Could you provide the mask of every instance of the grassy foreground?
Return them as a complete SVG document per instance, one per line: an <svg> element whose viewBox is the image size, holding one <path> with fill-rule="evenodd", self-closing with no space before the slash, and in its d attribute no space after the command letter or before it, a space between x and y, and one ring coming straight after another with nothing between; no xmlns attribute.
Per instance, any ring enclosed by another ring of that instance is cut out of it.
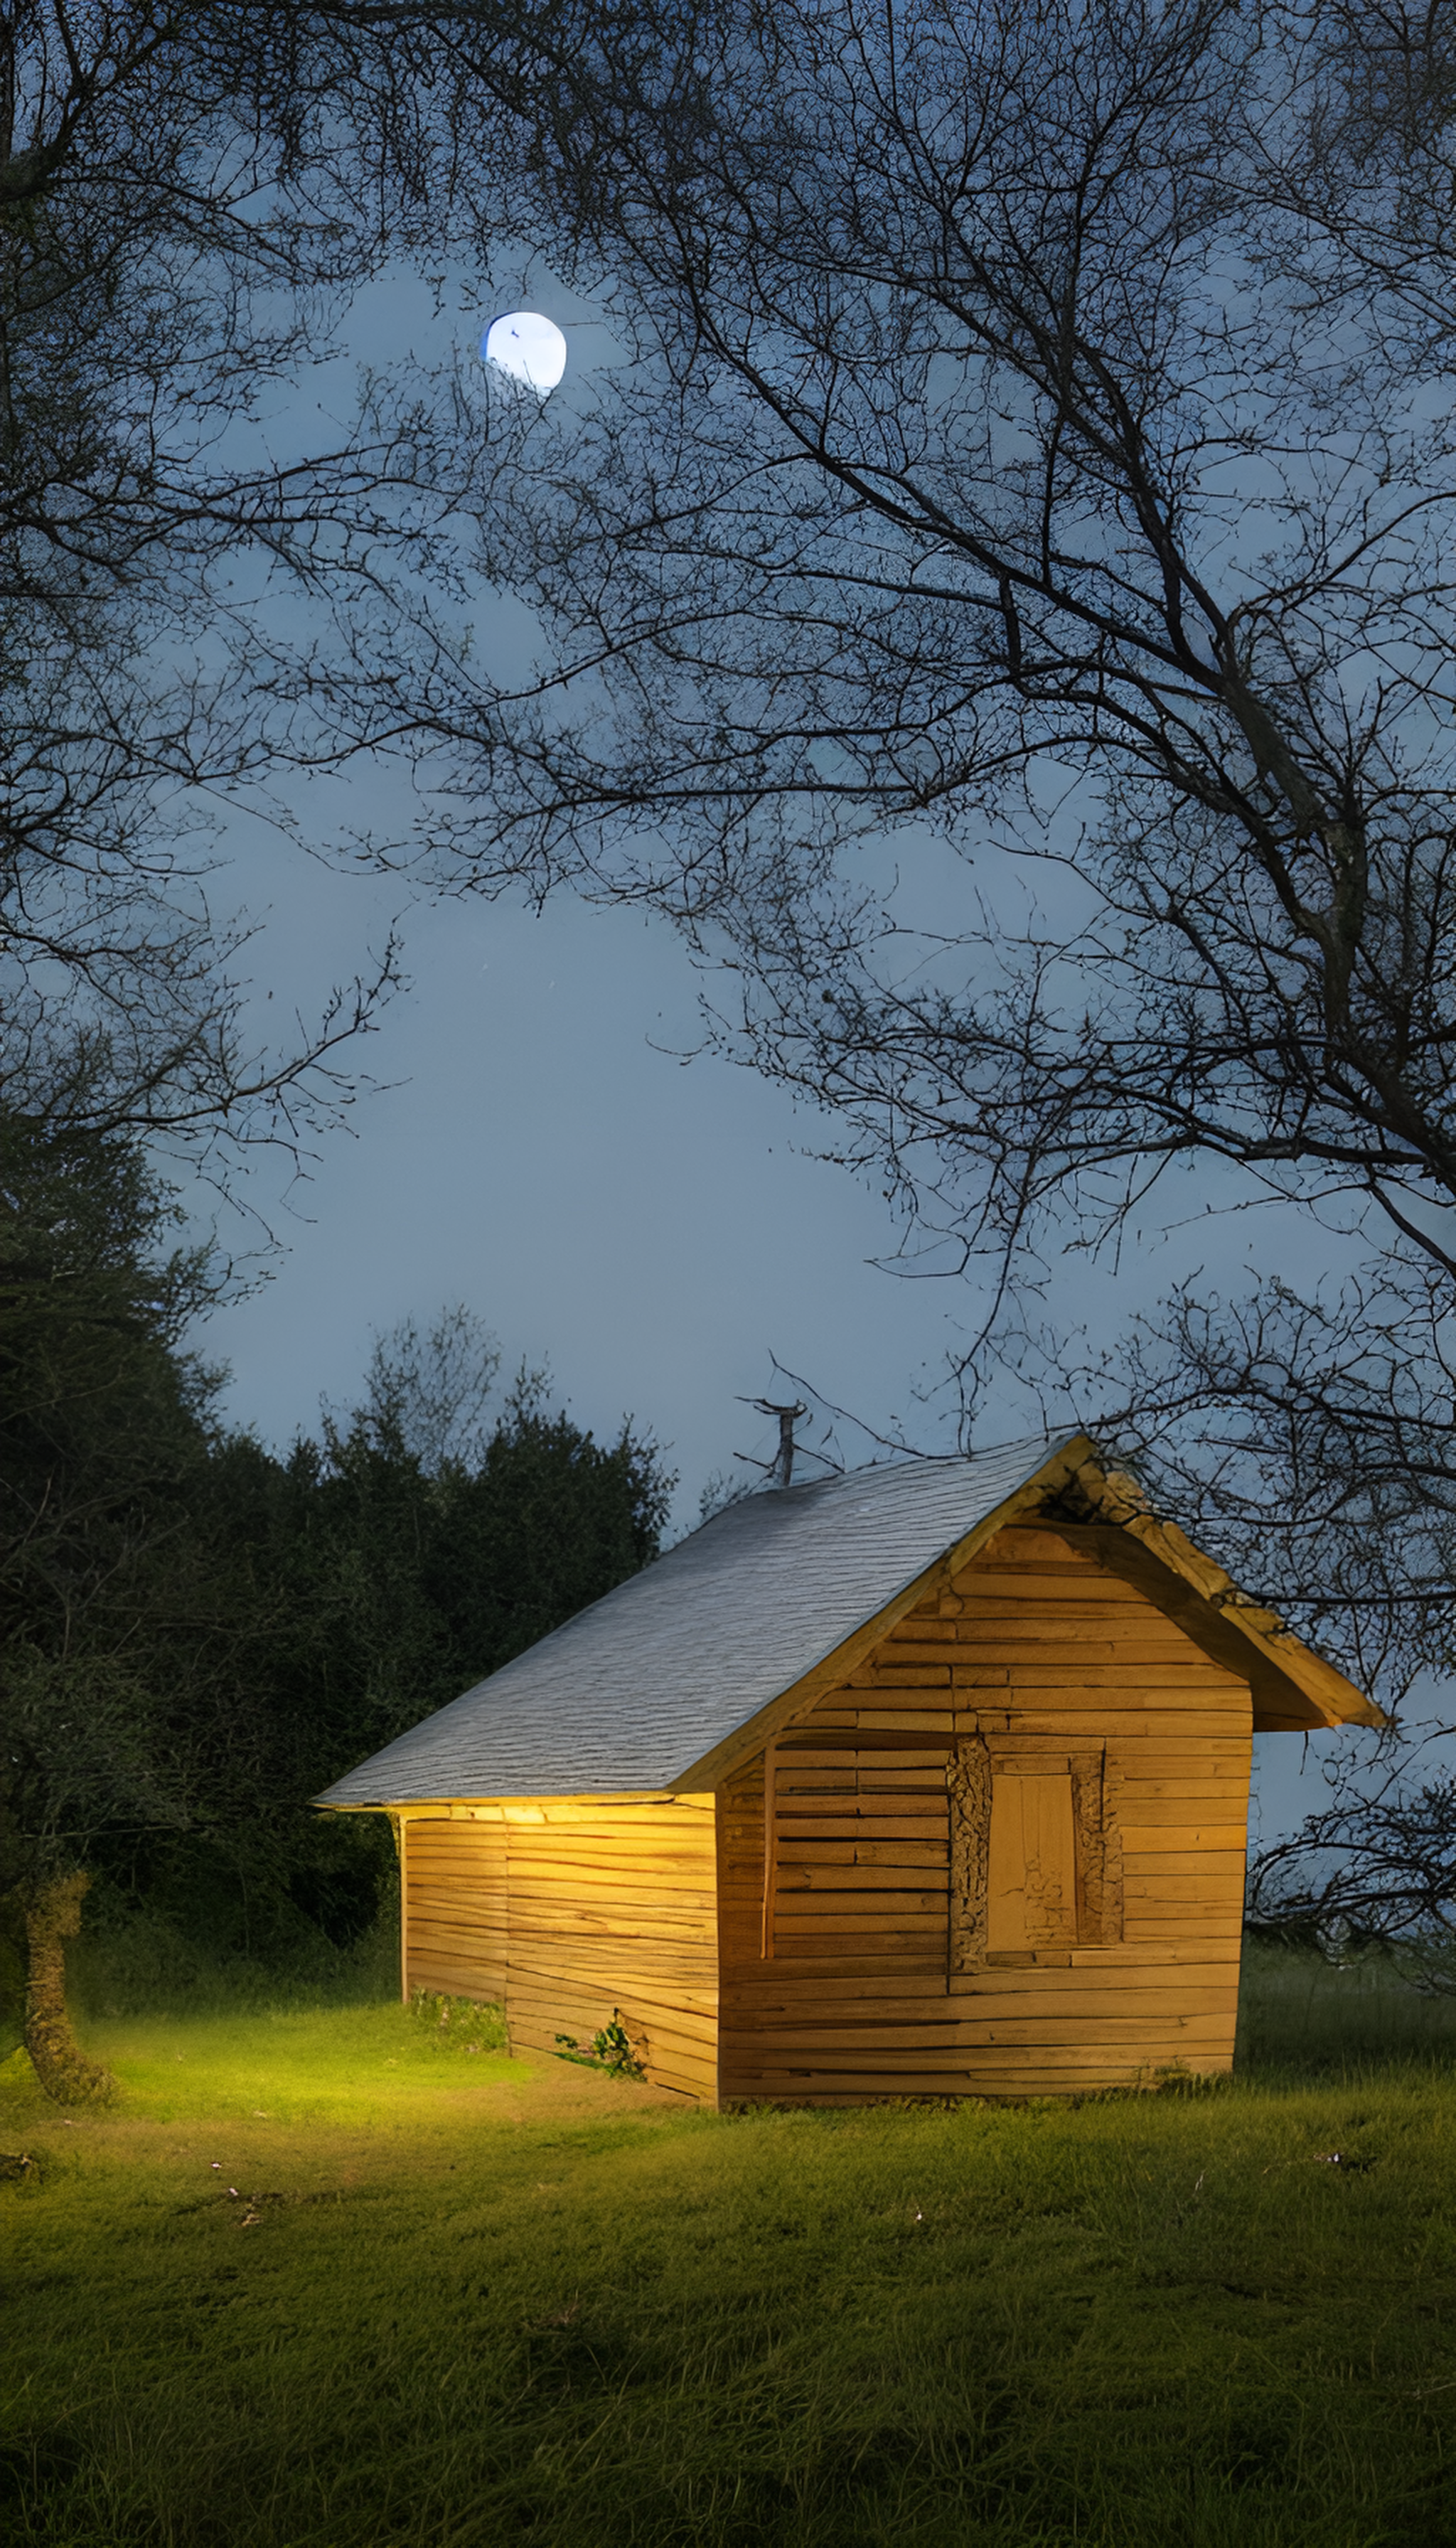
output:
<svg viewBox="0 0 1456 2548"><path fill-rule="evenodd" d="M719 2118L568 2064L470 2050L395 2008L116 2022L87 2031L127 2092L112 2116L62 2121L16 2058L0 2072L0 2143L35 2162L2 2185L13 2292L7 2364L9 2535L21 2548L498 2548L517 2540L564 2548L847 2548L861 2542L907 2548L1439 2548L1456 2539L1456 2100L1438 2061L1084 2104Z"/></svg>

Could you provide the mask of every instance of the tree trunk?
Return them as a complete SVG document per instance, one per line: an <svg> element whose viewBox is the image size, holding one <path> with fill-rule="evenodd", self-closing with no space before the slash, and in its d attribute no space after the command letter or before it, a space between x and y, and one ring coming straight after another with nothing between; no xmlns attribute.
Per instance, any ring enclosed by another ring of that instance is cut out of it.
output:
<svg viewBox="0 0 1456 2548"><path fill-rule="evenodd" d="M64 1942L79 1933L82 1899L91 1881L85 1872L77 1871L36 1884L25 1897L29 1956L26 1994L25 2043L42 2086L54 2101L66 2106L107 2103L117 2092L117 2083L110 2072L87 2057L75 2040L65 2002Z"/></svg>

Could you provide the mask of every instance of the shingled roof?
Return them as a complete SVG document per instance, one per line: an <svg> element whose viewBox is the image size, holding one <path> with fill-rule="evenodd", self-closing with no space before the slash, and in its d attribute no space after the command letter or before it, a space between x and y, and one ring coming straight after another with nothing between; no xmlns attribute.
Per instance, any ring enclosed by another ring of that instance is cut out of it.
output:
<svg viewBox="0 0 1456 2548"><path fill-rule="evenodd" d="M685 1791L713 1785L726 1772L735 1737L787 1693L855 1667L851 1641L875 1638L915 1596L914 1588L951 1551L967 1556L1004 1520L1033 1511L1067 1485L1153 1562L1171 1616L1254 1685L1256 1721L1297 1727L1352 1721L1382 1726L1382 1712L1271 1612L1254 1605L1172 1525L1153 1516L1131 1480L1110 1470L1085 1432L1041 1434L969 1457L899 1459L791 1489L761 1492L729 1507L626 1582L348 1774L314 1801L330 1809L356 1810L454 1799Z"/></svg>
<svg viewBox="0 0 1456 2548"><path fill-rule="evenodd" d="M686 1789L719 1745L821 1663L1083 1436L1069 1432L1039 1435L971 1457L898 1460L785 1490L764 1491L728 1507L649 1566L337 1781L317 1802L337 1809L445 1798Z"/></svg>

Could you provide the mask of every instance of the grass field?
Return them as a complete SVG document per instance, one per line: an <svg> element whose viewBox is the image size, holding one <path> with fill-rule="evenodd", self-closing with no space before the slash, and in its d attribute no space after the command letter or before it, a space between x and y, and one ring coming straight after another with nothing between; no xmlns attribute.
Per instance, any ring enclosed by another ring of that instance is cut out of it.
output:
<svg viewBox="0 0 1456 2548"><path fill-rule="evenodd" d="M35 2162L3 2185L12 2295L7 2369L9 2536L42 2548L502 2548L517 2540L560 2548L847 2548L861 2542L907 2548L1440 2548L1456 2539L1456 2099L1439 2036L1400 2057L1400 2027L1346 1993L1346 2048L1317 1981L1286 1960L1255 1978L1244 2033L1263 2068L1215 2089L1061 2105L717 2117L564 2062L508 2060L390 2007L117 2021L87 2030L126 2090L115 2113L65 2122L38 2093L21 2055L0 2071L0 2142Z"/></svg>

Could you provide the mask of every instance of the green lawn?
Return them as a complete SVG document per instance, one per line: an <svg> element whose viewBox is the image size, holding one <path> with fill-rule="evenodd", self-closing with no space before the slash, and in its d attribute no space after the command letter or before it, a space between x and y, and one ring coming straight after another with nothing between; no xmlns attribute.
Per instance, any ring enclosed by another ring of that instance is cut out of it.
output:
<svg viewBox="0 0 1456 2548"><path fill-rule="evenodd" d="M21 2055L0 2071L0 2143L36 2163L3 2185L11 2283L7 2422L10 2537L43 2548L667 2548L667 2543L1067 2548L1434 2548L1456 2540L1455 2102L1440 2057L1079 2105L714 2117L568 2064L476 2050L393 2008L116 2021L86 2031L126 2090L116 2113L66 2122L38 2094Z"/></svg>

